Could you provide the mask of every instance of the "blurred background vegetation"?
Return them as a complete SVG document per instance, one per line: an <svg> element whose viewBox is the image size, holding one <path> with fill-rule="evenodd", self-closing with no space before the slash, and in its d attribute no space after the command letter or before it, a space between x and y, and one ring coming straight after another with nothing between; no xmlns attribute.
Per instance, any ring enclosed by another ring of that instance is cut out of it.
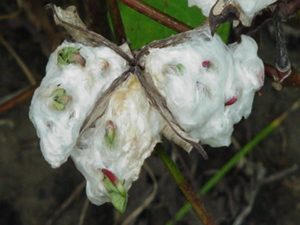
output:
<svg viewBox="0 0 300 225"><path fill-rule="evenodd" d="M0 7L0 136L0 225L30 225L107 224L164 225L174 216L185 200L159 159L155 154L147 160L148 167L142 171L141 177L130 190L128 210L121 218L109 204L98 207L88 203L83 188L83 179L70 160L59 169L51 169L40 153L38 140L34 129L28 118L28 109L32 92L44 75L48 56L64 38L68 38L64 30L55 26L50 12L45 9L45 4L54 3L64 7L75 4L88 27L113 41L116 39L111 28L111 22L106 1L101 0L0 0ZM300 220L300 175L298 171L262 185L258 177L263 171L266 177L279 174L300 163L300 112L296 111L289 115L285 122L253 150L247 158L243 159L203 198L206 205L219 225L231 225L248 208L251 213L242 220L244 225L298 225ZM238 151L275 118L287 110L299 97L299 88L284 88L280 91L275 90L270 79L266 83L256 98L251 116L237 125L233 137L233 143L230 147L214 149L204 146L209 154L209 160L203 160L197 151L187 154L171 144L166 144L172 157L177 163L194 188L198 189L224 165ZM136 49L153 40L167 37L175 32L140 14L120 3L121 13L129 43ZM186 0L147 0L143 1L193 27L203 23L203 17L197 8L188 8ZM285 26L291 60L295 68L300 69L299 56L299 20L295 17ZM259 54L265 62L274 63L275 47L271 24L267 24L261 31L258 41L260 48ZM191 212L175 224L189 225L200 224L192 212ZM25 93L20 100L8 106L4 102L21 92ZM221 28L222 39L226 40L231 28L226 25ZM137 208L141 211L135 219L130 219Z"/></svg>

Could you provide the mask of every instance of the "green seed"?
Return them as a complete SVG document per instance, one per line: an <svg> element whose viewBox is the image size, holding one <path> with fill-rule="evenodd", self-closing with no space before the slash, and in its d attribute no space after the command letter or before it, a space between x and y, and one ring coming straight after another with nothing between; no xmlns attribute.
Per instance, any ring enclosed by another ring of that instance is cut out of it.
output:
<svg viewBox="0 0 300 225"><path fill-rule="evenodd" d="M163 73L166 74L173 74L182 75L184 74L185 66L183 64L179 63L180 64L168 64L163 67Z"/></svg>
<svg viewBox="0 0 300 225"><path fill-rule="evenodd" d="M67 95L67 93L65 89L61 88L58 88L54 90L51 96L52 98L52 106L55 110L59 111L63 111L68 103L71 101L71 96Z"/></svg>
<svg viewBox="0 0 300 225"><path fill-rule="evenodd" d="M115 142L117 129L114 123L110 120L108 121L107 122L105 128L105 133L104 137L106 145L111 148L111 146L112 148Z"/></svg>
<svg viewBox="0 0 300 225"><path fill-rule="evenodd" d="M106 190L109 198L110 198L111 202L115 208L117 210L121 213L124 213L126 209L128 196L127 192L124 186L124 181L117 180L115 183L115 185L104 173L103 183Z"/></svg>
<svg viewBox="0 0 300 225"><path fill-rule="evenodd" d="M57 60L58 64L61 65L76 64L80 64L81 66L85 66L85 60L80 54L80 50L79 48L71 47L65 47L58 51Z"/></svg>
<svg viewBox="0 0 300 225"><path fill-rule="evenodd" d="M177 71L181 74L179 75L183 75L185 68L183 64L177 64L176 67Z"/></svg>

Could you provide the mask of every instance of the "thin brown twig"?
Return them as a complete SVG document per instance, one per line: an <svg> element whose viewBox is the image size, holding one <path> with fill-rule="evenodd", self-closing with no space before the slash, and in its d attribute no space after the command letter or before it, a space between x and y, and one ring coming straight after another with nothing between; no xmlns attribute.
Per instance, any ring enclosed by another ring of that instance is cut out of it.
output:
<svg viewBox="0 0 300 225"><path fill-rule="evenodd" d="M90 204L88 199L86 198L83 205L81 213L79 219L78 225L83 225L84 223L84 222L86 215L89 205Z"/></svg>
<svg viewBox="0 0 300 225"><path fill-rule="evenodd" d="M16 61L19 66L29 81L32 86L35 86L36 84L37 83L33 74L18 54L12 47L5 39L1 34L0 37L0 42L12 56Z"/></svg>
<svg viewBox="0 0 300 225"><path fill-rule="evenodd" d="M0 15L0 22L2 20L6 20L13 19L19 15L21 11L19 8L18 10L17 10L14 12L8 14Z"/></svg>
<svg viewBox="0 0 300 225"><path fill-rule="evenodd" d="M286 74L279 71L274 67L270 65L265 63L264 66L265 68L265 72L266 76L270 77L276 82L280 82L285 75L286 77ZM297 73L293 68L291 73L287 78L283 80L282 84L285 86L287 86L300 87L300 74L298 73Z"/></svg>
<svg viewBox="0 0 300 225"><path fill-rule="evenodd" d="M294 1L289 1L288 3L285 1L279 2L278 4L279 10L282 16L284 17L288 17L297 12L300 8L300 0L292 0Z"/></svg>
<svg viewBox="0 0 300 225"><path fill-rule="evenodd" d="M148 207L154 199L157 193L158 187L157 181L150 167L149 167L146 162L143 167L145 170L149 175L152 180L153 183L153 187L151 193L147 195L146 199L142 202L142 204L131 213L122 223L122 225L128 225L133 224L136 218L142 213L144 209Z"/></svg>
<svg viewBox="0 0 300 225"><path fill-rule="evenodd" d="M25 101L32 96L33 93L36 87L34 86L23 89L15 94L12 95L7 99L2 102L0 102L0 113L2 113L8 111L8 110L13 108L17 105Z"/></svg>
<svg viewBox="0 0 300 225"><path fill-rule="evenodd" d="M193 28L189 26L166 14L161 12L158 10L140 1L136 0L121 0L121 2L122 2L131 8L135 9L136 10L142 14L147 16L160 23L178 32L183 32L191 29Z"/></svg>
<svg viewBox="0 0 300 225"><path fill-rule="evenodd" d="M178 187L191 205L192 206L195 213L199 220L200 221L205 225L215 225L215 224L212 218L205 208L202 201L192 189L191 187L181 172L177 167L177 166L168 155L163 148L157 146L156 151L156 152L172 176Z"/></svg>
<svg viewBox="0 0 300 225"><path fill-rule="evenodd" d="M81 182L70 195L59 207L54 213L51 218L48 219L46 223L46 225L50 225L54 224L54 223L59 217L62 213L64 211L68 208L81 193L83 190L85 186L85 182Z"/></svg>
<svg viewBox="0 0 300 225"><path fill-rule="evenodd" d="M299 168L297 165L293 165L293 166L273 174L266 177L265 176L265 175L259 179L255 189L250 193L250 196L249 203L241 212L235 219L233 225L241 225L252 211L256 200L257 195L259 192L262 186L268 184L282 179L296 172Z"/></svg>
<svg viewBox="0 0 300 225"><path fill-rule="evenodd" d="M288 168L278 172L271 175L270 175L263 180L263 184L266 184L280 180L294 173L299 170L299 166L295 164Z"/></svg>

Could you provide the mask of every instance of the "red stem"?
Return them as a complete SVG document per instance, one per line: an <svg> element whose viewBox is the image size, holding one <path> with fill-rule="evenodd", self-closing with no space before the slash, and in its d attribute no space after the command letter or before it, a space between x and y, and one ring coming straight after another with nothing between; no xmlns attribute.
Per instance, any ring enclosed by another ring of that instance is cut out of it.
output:
<svg viewBox="0 0 300 225"><path fill-rule="evenodd" d="M275 81L279 82L286 74L279 71L277 69L270 65L265 63L264 68L265 66L265 72L266 76L270 77ZM291 73L282 83L284 86L289 86L300 87L300 74L296 73L293 69Z"/></svg>
<svg viewBox="0 0 300 225"><path fill-rule="evenodd" d="M172 17L171 17L164 13L160 12L152 7L141 2L137 0L121 0L121 2L134 9L141 13L141 14L146 15L156 21L178 32L183 32L191 29L193 28L183 23Z"/></svg>
<svg viewBox="0 0 300 225"><path fill-rule="evenodd" d="M17 105L24 102L25 101L29 98L32 97L34 91L36 87L34 86L33 86L24 90L15 96L14 96L6 101L0 104L0 113L6 112L7 111L13 108Z"/></svg>

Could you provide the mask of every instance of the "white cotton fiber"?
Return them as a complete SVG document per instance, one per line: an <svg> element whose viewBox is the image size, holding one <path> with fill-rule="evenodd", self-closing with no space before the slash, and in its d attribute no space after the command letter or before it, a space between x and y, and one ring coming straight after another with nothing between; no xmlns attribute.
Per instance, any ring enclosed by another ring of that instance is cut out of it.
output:
<svg viewBox="0 0 300 225"><path fill-rule="evenodd" d="M154 49L150 50L150 54L145 58L145 69L152 77L154 83L160 92L166 99L169 108L181 126L192 138L197 139L203 143L216 147L229 145L234 123L237 123L243 117L247 117L251 110L254 93L262 86L264 73L262 61L257 57L257 47L255 42L249 37L243 36L241 44L235 44L227 47L217 35L211 37L207 29L205 32L196 34L188 41L179 45L162 49Z"/></svg>
<svg viewBox="0 0 300 225"><path fill-rule="evenodd" d="M90 47L75 43L63 42L51 55L48 62L46 70L46 75L42 81L40 87L35 91L30 108L30 118L34 125L40 138L41 149L45 158L53 167L57 167L66 161L77 140L79 132L83 122L92 110L97 99L110 84L117 77L127 68L126 62L119 56L107 47ZM71 47L78 48L81 56L85 59L85 66L78 64L59 65L57 58L59 51L66 47ZM65 90L70 99L64 110L57 110L52 107L53 98L52 94L58 87Z"/></svg>
<svg viewBox="0 0 300 225"><path fill-rule="evenodd" d="M105 113L96 123L95 127L87 129L79 141L77 148L73 151L71 156L77 167L85 177L87 181L87 195L92 202L99 205L110 200L103 184L103 178L102 169L107 169L116 175L117 179L125 181L124 186L127 191L133 182L137 179L144 161L152 152L155 145L160 139L160 131L162 124L161 118L157 111L150 105L138 80L133 74L129 79L116 90L112 95ZM113 145L108 145L105 139L107 121L111 121L115 127L115 139Z"/></svg>

